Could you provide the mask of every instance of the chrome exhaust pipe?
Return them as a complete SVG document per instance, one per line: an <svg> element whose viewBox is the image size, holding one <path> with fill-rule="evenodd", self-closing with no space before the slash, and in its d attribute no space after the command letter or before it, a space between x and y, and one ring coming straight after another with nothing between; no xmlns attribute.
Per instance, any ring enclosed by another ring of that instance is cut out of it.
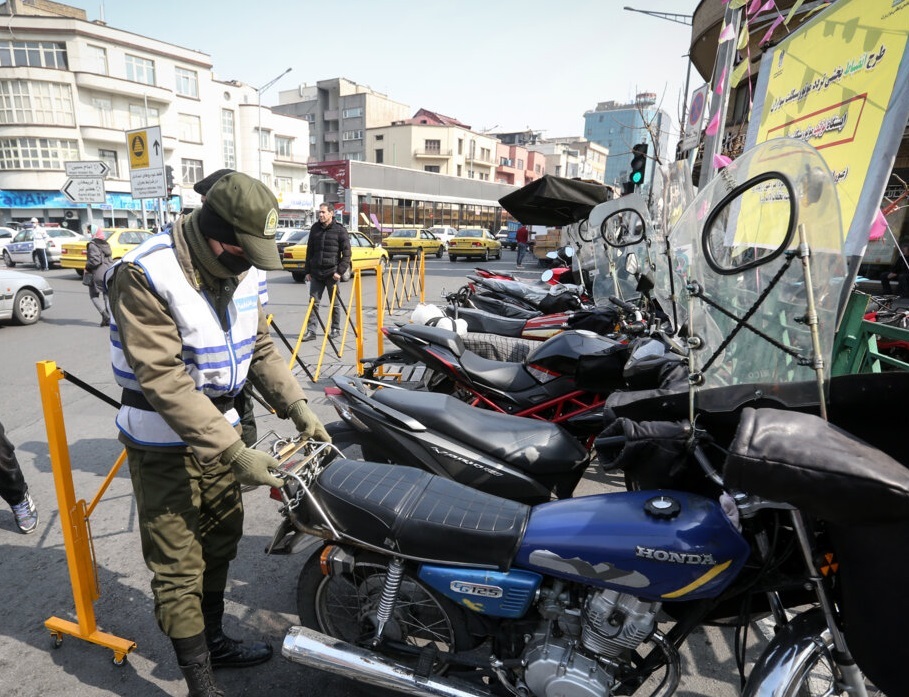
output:
<svg viewBox="0 0 909 697"><path fill-rule="evenodd" d="M282 655L289 660L320 670L338 674L344 677L417 697L435 696L442 697L490 697L490 692L457 680L433 676L426 678L416 676L411 669L396 664L376 653L357 647L302 626L294 626L289 629L282 646Z"/></svg>

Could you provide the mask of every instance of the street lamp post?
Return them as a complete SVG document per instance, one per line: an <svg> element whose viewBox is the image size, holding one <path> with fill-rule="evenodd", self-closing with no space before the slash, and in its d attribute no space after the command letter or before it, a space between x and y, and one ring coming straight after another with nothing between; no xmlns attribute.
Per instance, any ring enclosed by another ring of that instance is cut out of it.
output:
<svg viewBox="0 0 909 697"><path fill-rule="evenodd" d="M261 182L262 168L262 122L261 99L262 92L266 90L272 86L285 75L293 69L289 67L273 79L257 89L257 105L258 117L257 140L258 162L258 178Z"/></svg>

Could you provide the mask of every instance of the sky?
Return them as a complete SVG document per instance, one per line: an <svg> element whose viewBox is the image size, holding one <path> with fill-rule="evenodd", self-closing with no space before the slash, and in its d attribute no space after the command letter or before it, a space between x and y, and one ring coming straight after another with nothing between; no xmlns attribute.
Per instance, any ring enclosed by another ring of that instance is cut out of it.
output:
<svg viewBox="0 0 909 697"><path fill-rule="evenodd" d="M581 136L584 128L583 114L602 101L630 102L638 92L654 92L677 126L686 75L691 26L623 9L625 5L652 12L691 15L699 0L337 0L332 3L290 0L58 0L86 10L89 20L104 18L107 25L210 54L215 75L221 80L237 80L260 88L289 67L293 70L262 94L262 105L272 106L278 103L278 92L338 76L365 85L416 111L422 107L457 119L477 131L505 132L532 129L546 137ZM693 69L689 94L701 83Z"/></svg>

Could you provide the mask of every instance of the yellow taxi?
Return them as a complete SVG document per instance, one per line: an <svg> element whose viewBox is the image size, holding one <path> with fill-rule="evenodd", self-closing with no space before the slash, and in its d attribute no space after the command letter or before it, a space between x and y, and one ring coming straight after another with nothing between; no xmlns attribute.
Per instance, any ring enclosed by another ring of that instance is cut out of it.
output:
<svg viewBox="0 0 909 697"><path fill-rule="evenodd" d="M155 234L148 230L128 228L104 228L105 240L111 245L111 254L114 260L119 259L129 251ZM76 240L65 242L62 247L60 263L63 268L72 268L81 277L84 271L87 258L87 248L88 240Z"/></svg>
<svg viewBox="0 0 909 697"><path fill-rule="evenodd" d="M501 259L502 253L502 243L485 228L477 227L462 227L448 243L448 253L450 261L455 262L458 257L473 258L486 261L492 258Z"/></svg>
<svg viewBox="0 0 909 697"><path fill-rule="evenodd" d="M383 272L388 262L389 256L387 251L382 247L375 244L366 236L358 232L348 232L351 249L351 259L352 269L375 266L378 262ZM285 270L290 272L295 282L305 282L305 274L304 270L307 244L297 244L285 247L282 257L282 264ZM342 278L343 282L349 280L352 270L348 270Z"/></svg>
<svg viewBox="0 0 909 697"><path fill-rule="evenodd" d="M382 242L383 247L387 250L389 259L393 259L397 255L415 257L422 249L423 255L434 255L438 258L442 258L445 250L445 243L428 230L416 228L403 228L392 231Z"/></svg>

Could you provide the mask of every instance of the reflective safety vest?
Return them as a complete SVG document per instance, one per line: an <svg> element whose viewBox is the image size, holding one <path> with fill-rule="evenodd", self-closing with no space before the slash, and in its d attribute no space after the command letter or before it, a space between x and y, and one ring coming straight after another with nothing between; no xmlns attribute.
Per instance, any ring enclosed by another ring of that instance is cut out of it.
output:
<svg viewBox="0 0 909 697"><path fill-rule="evenodd" d="M163 233L154 236L125 255L121 261L142 267L152 291L164 301L177 326L182 342L182 360L197 389L212 399L215 404L223 404L240 392L246 380L257 336L260 275L265 276L253 268L247 273L234 292L231 303L227 307L229 331L223 331L214 306L203 292L194 288L187 279L176 257L172 235ZM117 426L134 442L148 445L179 446L185 444L178 434L144 401L139 383L123 352L116 322L111 322L111 359L116 382L125 389L124 395L139 393L134 399L124 398L116 420ZM223 413L232 426L239 422L239 415L232 406Z"/></svg>

